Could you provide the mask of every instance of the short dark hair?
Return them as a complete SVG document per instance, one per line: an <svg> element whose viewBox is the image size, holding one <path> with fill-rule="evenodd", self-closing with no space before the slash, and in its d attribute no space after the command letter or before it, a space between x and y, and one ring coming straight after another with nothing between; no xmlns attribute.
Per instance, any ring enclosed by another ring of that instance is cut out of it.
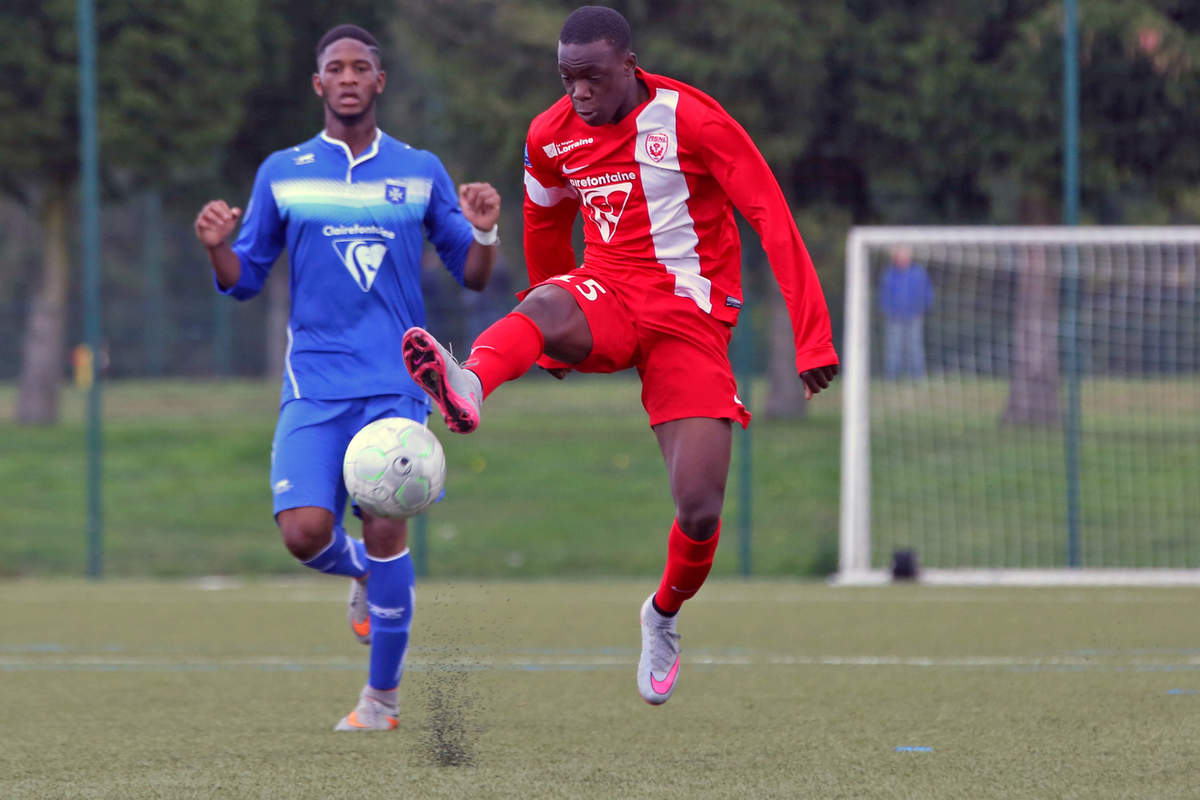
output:
<svg viewBox="0 0 1200 800"><path fill-rule="evenodd" d="M618 51L629 51L632 46L632 33L629 23L622 14L610 8L599 6L582 6L573 11L567 18L560 33L559 42L563 44L587 44L598 41L606 41Z"/></svg>
<svg viewBox="0 0 1200 800"><path fill-rule="evenodd" d="M351 24L341 24L330 29L320 38L316 46L316 57L318 68L320 68L321 58L326 48L335 41L347 38L358 40L367 46L380 64L382 63L381 50L379 43L371 33L359 26Z"/></svg>

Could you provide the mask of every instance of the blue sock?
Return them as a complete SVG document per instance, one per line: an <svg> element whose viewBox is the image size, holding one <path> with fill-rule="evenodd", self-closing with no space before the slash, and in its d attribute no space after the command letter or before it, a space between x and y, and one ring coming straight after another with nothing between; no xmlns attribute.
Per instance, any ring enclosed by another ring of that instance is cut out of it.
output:
<svg viewBox="0 0 1200 800"><path fill-rule="evenodd" d="M402 553L392 558L380 560L369 558L370 575L367 586L371 625L371 646L368 685L377 690L395 689L399 683L408 642L415 598L415 571L409 550L405 549Z"/></svg>
<svg viewBox="0 0 1200 800"><path fill-rule="evenodd" d="M355 578L361 578L367 571L367 557L363 541L348 536L343 526L338 524L334 527L332 541L323 551L313 558L302 563L306 566L328 574L339 575Z"/></svg>

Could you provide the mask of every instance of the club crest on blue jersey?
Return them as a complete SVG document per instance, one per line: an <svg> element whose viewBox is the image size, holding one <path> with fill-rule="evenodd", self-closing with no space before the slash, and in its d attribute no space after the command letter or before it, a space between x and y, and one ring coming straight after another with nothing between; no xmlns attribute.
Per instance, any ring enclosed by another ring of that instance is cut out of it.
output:
<svg viewBox="0 0 1200 800"><path fill-rule="evenodd" d="M406 203L407 187L401 184L397 184L389 182L386 187L385 192L385 196L389 203L397 205Z"/></svg>
<svg viewBox="0 0 1200 800"><path fill-rule="evenodd" d="M386 244L381 238L356 238L354 239L337 239L332 242L344 265L361 290L365 292L370 291L382 263L388 252Z"/></svg>

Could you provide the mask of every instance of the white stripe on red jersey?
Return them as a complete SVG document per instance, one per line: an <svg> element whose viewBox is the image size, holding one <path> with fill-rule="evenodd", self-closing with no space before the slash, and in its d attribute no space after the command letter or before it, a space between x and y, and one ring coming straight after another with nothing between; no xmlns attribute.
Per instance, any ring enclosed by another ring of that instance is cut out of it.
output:
<svg viewBox="0 0 1200 800"><path fill-rule="evenodd" d="M712 311L711 282L701 274L698 246L699 242L687 204L690 194L679 163L676 118L679 95L677 91L660 89L636 117L638 132L634 152L640 167L642 186L645 194L655 257L675 278L675 294L691 298L706 314Z"/></svg>

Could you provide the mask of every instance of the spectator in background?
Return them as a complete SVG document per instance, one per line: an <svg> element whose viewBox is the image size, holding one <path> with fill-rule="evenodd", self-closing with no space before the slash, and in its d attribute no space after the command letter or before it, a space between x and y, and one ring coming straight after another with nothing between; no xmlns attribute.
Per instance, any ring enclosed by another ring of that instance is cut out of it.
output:
<svg viewBox="0 0 1200 800"><path fill-rule="evenodd" d="M891 262L885 270L881 281L879 302L885 321L885 377L894 380L904 375L917 379L925 376L925 362L923 338L923 319L935 300L931 281L924 267L912 261L911 251L905 246L893 248Z"/></svg>

